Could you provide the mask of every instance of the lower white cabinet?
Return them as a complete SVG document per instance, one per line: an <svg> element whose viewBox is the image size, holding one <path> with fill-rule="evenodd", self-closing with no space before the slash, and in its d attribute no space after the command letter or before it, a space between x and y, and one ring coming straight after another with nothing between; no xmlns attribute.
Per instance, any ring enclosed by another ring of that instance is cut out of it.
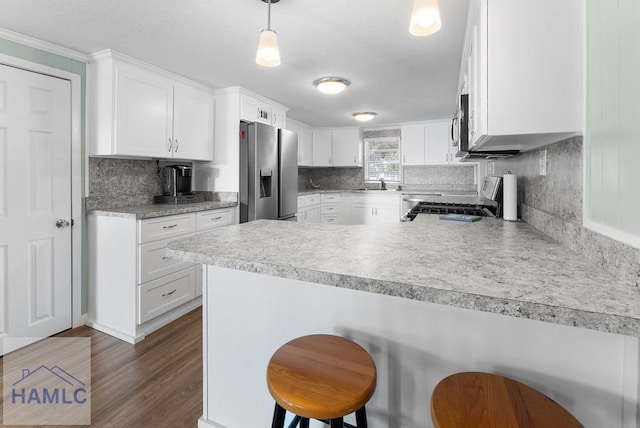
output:
<svg viewBox="0 0 640 428"><path fill-rule="evenodd" d="M89 281L88 324L97 329L131 343L139 342L149 333L201 305L202 285L202 265L172 259L166 256L166 245L170 241L233 223L235 207L140 220L123 217L95 215L88 216L89 268Z"/></svg>
<svg viewBox="0 0 640 428"><path fill-rule="evenodd" d="M321 207L320 203L321 201L320 194L309 194L311 195L299 196L298 199L298 204L297 221L300 223L321 223L321 218L320 211Z"/></svg>
<svg viewBox="0 0 640 428"><path fill-rule="evenodd" d="M395 192L386 194L376 193L363 193L351 194L351 224L369 224L396 223L400 221L401 202L400 195Z"/></svg>
<svg viewBox="0 0 640 428"><path fill-rule="evenodd" d="M342 223L341 218L340 202L341 200L340 193L321 193L320 221L327 224L332 223L338 224Z"/></svg>

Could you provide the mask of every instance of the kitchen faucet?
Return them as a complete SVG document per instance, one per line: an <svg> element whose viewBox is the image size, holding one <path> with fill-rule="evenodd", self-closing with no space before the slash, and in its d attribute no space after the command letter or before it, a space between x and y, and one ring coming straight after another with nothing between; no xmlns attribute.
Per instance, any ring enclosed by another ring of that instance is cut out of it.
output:
<svg viewBox="0 0 640 428"><path fill-rule="evenodd" d="M381 185L381 189L379 190L387 190L385 180L384 182L384 178L380 178Z"/></svg>

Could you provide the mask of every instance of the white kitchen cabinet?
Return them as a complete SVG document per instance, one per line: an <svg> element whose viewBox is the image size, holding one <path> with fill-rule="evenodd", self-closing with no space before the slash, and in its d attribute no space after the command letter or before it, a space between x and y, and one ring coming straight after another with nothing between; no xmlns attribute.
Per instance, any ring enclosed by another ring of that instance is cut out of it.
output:
<svg viewBox="0 0 640 428"><path fill-rule="evenodd" d="M559 2L552 0L529 1L523 0L482 0L470 3L469 18L462 64L467 69L460 72L467 74L470 106L469 117L470 147L479 150L511 149L528 150L562 140L583 130L584 74L584 2L580 0L570 0Z"/></svg>
<svg viewBox="0 0 640 428"><path fill-rule="evenodd" d="M312 132L313 156L313 166L332 166L332 135L331 130L321 129L313 129Z"/></svg>
<svg viewBox="0 0 640 428"><path fill-rule="evenodd" d="M456 164L460 162L455 156L457 149L452 146L450 131L450 126L451 122L448 120L441 120L418 123L410 123L401 125L402 139L402 153L403 165L439 165Z"/></svg>
<svg viewBox="0 0 640 428"><path fill-rule="evenodd" d="M360 193L354 193L351 197L351 224L369 224L396 223L400 221L400 206L401 200L398 192L388 193L383 193L373 192L371 193L364 192Z"/></svg>
<svg viewBox="0 0 640 428"><path fill-rule="evenodd" d="M205 191L238 192L239 188L240 164L238 147L239 141L239 124L241 120L252 122L272 123L273 117L272 112L276 112L276 123L285 125L281 128L286 128L286 117L287 107L240 87L217 89L214 93L216 107L215 116L214 160L210 162L194 162L193 167L193 189ZM260 119L259 109L270 111L265 118Z"/></svg>
<svg viewBox="0 0 640 428"><path fill-rule="evenodd" d="M343 129L333 129L332 132L332 165L338 167L343 166L347 167L358 166L363 166L363 147L359 128L345 128Z"/></svg>
<svg viewBox="0 0 640 428"><path fill-rule="evenodd" d="M342 224L341 211L341 197L340 193L322 193L321 196L321 207L320 209L321 223L330 224L328 223L338 224Z"/></svg>
<svg viewBox="0 0 640 428"><path fill-rule="evenodd" d="M287 121L287 129L296 132L298 136L298 166L313 166L313 144L311 128L300 122L289 119Z"/></svg>
<svg viewBox="0 0 640 428"><path fill-rule="evenodd" d="M401 126L402 161L403 165L425 165L425 126L422 122L418 124L405 124Z"/></svg>
<svg viewBox="0 0 640 428"><path fill-rule="evenodd" d="M233 207L140 220L134 218L88 215L89 267L89 285L88 324L97 329L131 343L144 339L145 335L178 318L201 304L202 284L202 266L193 263L176 260L166 256L166 246L168 242L232 223L235 217Z"/></svg>
<svg viewBox="0 0 640 428"><path fill-rule="evenodd" d="M298 204L297 221L300 223L321 223L321 199L320 194L309 194L311 195L298 196Z"/></svg>
<svg viewBox="0 0 640 428"><path fill-rule="evenodd" d="M90 55L89 73L88 102L89 155L96 156L171 158L193 160L213 160L213 143L214 99L208 89L188 80L110 50Z"/></svg>
<svg viewBox="0 0 640 428"><path fill-rule="evenodd" d="M363 166L363 155L362 144L359 128L342 128L340 129L313 129L313 166L325 166L344 167Z"/></svg>
<svg viewBox="0 0 640 428"><path fill-rule="evenodd" d="M425 125L425 156L427 165L438 165L455 164L459 163L459 158L454 157L459 149L452 145L451 132L451 121L440 121L430 122Z"/></svg>
<svg viewBox="0 0 640 428"><path fill-rule="evenodd" d="M281 128L286 128L286 109L273 104L271 101L262 98L249 93L241 93L241 107L240 118L245 121L252 122L258 122Z"/></svg>

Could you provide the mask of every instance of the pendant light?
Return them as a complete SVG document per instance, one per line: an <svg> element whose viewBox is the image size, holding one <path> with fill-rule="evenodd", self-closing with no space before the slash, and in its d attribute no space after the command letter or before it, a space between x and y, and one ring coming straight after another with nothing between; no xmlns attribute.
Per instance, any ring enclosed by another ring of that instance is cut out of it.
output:
<svg viewBox="0 0 640 428"><path fill-rule="evenodd" d="M409 32L415 36L425 36L430 35L438 31L441 27L441 21L439 9L438 0L414 0L413 8L410 21Z"/></svg>
<svg viewBox="0 0 640 428"><path fill-rule="evenodd" d="M267 28L261 31L258 48L256 56L256 63L265 67L274 67L280 65L280 54L278 44L277 36L276 32L272 30L270 26L271 8L271 4L279 2L279 0L260 0L267 3L268 3L268 23Z"/></svg>

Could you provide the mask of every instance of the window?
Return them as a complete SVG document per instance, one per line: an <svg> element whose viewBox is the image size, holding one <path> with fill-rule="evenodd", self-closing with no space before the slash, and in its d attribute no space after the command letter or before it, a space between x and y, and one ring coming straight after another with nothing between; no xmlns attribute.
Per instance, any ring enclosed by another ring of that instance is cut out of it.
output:
<svg viewBox="0 0 640 428"><path fill-rule="evenodd" d="M401 182L400 153L400 137L386 137L382 138L364 138L365 154L365 181L379 181L381 178L388 182Z"/></svg>

